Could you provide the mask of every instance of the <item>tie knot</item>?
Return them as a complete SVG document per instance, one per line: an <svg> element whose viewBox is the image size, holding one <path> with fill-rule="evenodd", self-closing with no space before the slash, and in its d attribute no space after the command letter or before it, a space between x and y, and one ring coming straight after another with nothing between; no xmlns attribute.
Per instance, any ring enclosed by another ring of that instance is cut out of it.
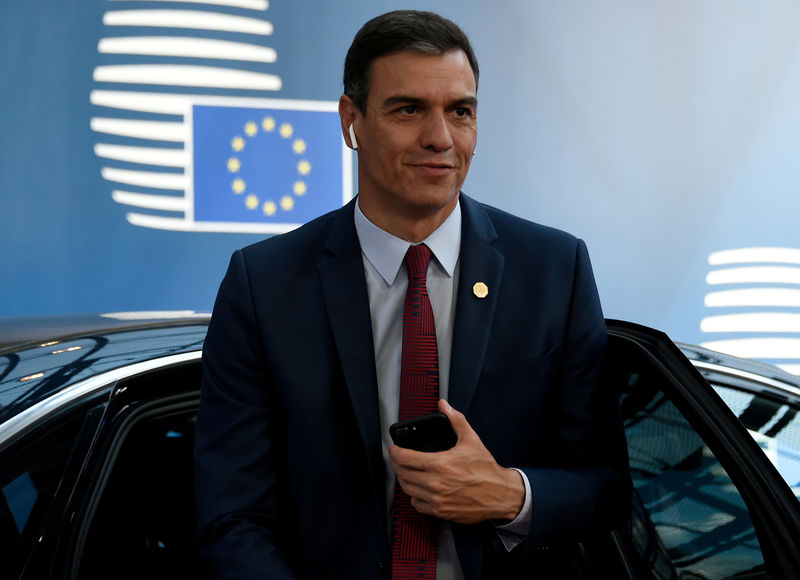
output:
<svg viewBox="0 0 800 580"><path fill-rule="evenodd" d="M432 254L431 250L425 244L411 245L408 250L405 258L409 279L421 277L425 277Z"/></svg>

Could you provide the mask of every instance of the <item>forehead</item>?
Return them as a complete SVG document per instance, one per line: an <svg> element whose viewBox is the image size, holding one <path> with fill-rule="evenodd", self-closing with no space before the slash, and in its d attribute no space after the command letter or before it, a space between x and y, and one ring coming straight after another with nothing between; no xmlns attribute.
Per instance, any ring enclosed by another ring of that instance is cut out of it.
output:
<svg viewBox="0 0 800 580"><path fill-rule="evenodd" d="M401 94L423 98L429 94L441 94L456 99L475 97L477 92L474 74L465 53L458 48L440 55L431 55L410 51L392 53L378 58L373 61L370 72L370 83L368 100L377 99L379 103L389 96Z"/></svg>

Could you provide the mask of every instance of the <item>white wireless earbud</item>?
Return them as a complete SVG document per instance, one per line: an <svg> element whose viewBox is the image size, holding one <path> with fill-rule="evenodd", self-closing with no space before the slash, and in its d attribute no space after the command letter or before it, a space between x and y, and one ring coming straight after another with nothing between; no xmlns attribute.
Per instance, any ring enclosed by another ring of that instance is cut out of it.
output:
<svg viewBox="0 0 800 580"><path fill-rule="evenodd" d="M358 144L354 130L354 125L352 124L351 123L348 129L352 147L354 149L358 149Z"/></svg>

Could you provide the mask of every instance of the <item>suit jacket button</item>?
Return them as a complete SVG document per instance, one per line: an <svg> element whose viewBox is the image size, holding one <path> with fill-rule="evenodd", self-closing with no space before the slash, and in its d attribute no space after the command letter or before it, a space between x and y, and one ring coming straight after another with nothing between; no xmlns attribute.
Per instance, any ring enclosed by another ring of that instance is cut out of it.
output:
<svg viewBox="0 0 800 580"><path fill-rule="evenodd" d="M386 575L386 567L385 565L382 561L378 561L376 565L377 570L379 575L384 576Z"/></svg>

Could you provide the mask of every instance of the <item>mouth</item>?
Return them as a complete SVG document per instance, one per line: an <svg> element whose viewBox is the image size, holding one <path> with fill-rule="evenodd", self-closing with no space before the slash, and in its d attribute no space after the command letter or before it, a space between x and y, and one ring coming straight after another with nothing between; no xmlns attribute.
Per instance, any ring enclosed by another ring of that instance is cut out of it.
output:
<svg viewBox="0 0 800 580"><path fill-rule="evenodd" d="M451 163L443 162L427 161L429 162L414 163L408 164L414 169L431 176L443 176L448 174L455 169L455 165Z"/></svg>

